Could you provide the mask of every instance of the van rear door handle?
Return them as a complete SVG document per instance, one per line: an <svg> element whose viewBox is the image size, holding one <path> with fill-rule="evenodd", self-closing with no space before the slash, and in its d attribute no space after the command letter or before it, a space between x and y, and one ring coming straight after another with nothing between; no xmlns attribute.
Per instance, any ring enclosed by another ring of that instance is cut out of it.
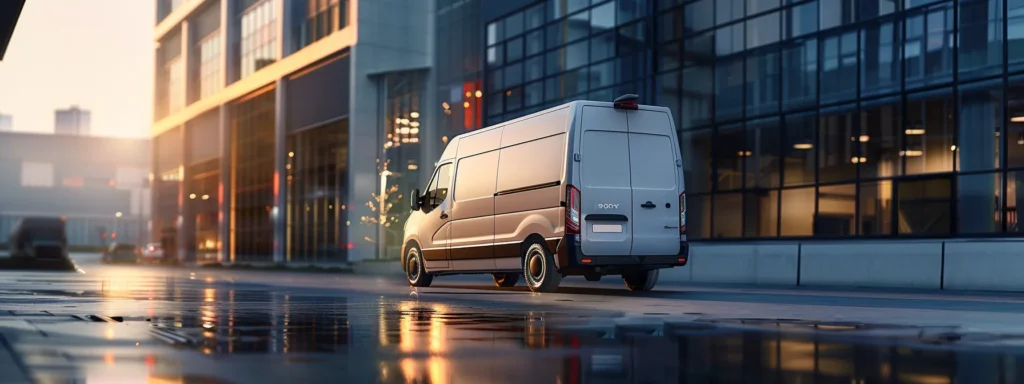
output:
<svg viewBox="0 0 1024 384"><path fill-rule="evenodd" d="M653 202L649 201L648 201L641 205L642 208L651 209L655 208L656 206Z"/></svg>

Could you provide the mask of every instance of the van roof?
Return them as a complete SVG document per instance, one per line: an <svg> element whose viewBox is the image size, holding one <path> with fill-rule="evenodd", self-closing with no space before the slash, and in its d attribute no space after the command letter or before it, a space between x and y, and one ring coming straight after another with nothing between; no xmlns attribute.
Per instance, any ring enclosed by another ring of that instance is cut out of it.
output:
<svg viewBox="0 0 1024 384"><path fill-rule="evenodd" d="M580 106L594 106L613 107L614 102L606 101L576 100L539 111L510 120L471 131L460 134L454 137L449 141L449 145L462 138L481 133L536 116L569 107L569 108L574 109ZM668 111L670 110L666 107L652 105L638 104L639 110L662 111Z"/></svg>

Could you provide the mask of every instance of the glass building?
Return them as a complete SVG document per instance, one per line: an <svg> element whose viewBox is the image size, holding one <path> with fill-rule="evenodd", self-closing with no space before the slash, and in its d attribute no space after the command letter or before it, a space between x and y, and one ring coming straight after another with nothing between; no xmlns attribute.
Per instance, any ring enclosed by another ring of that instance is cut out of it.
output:
<svg viewBox="0 0 1024 384"><path fill-rule="evenodd" d="M669 107L675 116L685 160L690 240L960 237L996 236L1018 234L1017 205L1024 192L1024 0L821 0L803 1L791 0L551 0L521 3L517 9L486 20L486 113L488 125L575 99L611 100L622 93L638 93L644 102Z"/></svg>
<svg viewBox="0 0 1024 384"><path fill-rule="evenodd" d="M329 264L396 255L401 247L401 223L409 213L403 194L420 184L422 158L436 157L442 145L438 112L424 110L431 57L426 49L434 35L425 33L433 8L419 0L398 0L411 15L398 19L385 12L388 5L366 0L151 0L157 2L154 137L153 236L181 261L255 263ZM428 133L432 140L419 139Z"/></svg>

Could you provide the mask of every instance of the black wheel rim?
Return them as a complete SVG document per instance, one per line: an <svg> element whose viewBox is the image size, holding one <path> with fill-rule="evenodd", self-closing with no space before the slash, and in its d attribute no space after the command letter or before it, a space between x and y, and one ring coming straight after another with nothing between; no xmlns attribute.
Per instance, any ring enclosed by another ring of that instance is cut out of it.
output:
<svg viewBox="0 0 1024 384"><path fill-rule="evenodd" d="M528 255L527 270L529 276L531 280L535 285L542 282L545 272L546 266L544 260L544 254L535 247L531 247Z"/></svg>
<svg viewBox="0 0 1024 384"><path fill-rule="evenodd" d="M420 273L420 268L419 264L418 255L415 251L411 252L408 260L407 271L407 276L410 281L414 282L418 281Z"/></svg>

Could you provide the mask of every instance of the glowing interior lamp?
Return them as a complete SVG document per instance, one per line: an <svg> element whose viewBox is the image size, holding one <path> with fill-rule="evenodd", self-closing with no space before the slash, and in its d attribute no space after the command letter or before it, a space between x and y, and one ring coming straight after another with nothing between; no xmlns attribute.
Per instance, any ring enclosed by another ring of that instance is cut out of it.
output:
<svg viewBox="0 0 1024 384"><path fill-rule="evenodd" d="M852 163L866 163L866 158L864 157L852 157L851 160Z"/></svg>
<svg viewBox="0 0 1024 384"><path fill-rule="evenodd" d="M814 148L813 147L813 145L809 143L798 143L793 145L794 150L795 149L802 150L806 150Z"/></svg>
<svg viewBox="0 0 1024 384"><path fill-rule="evenodd" d="M1017 116L1011 118L1011 122L1018 123L1024 123L1024 116Z"/></svg>
<svg viewBox="0 0 1024 384"><path fill-rule="evenodd" d="M862 142L867 142L870 140L870 136L868 135L860 135L859 137L859 141Z"/></svg>
<svg viewBox="0 0 1024 384"><path fill-rule="evenodd" d="M923 151L919 150L907 150L903 151L900 151L900 156L909 157L918 157L923 155Z"/></svg>
<svg viewBox="0 0 1024 384"><path fill-rule="evenodd" d="M482 91L478 90L475 93L476 98L481 98L482 96Z"/></svg>
<svg viewBox="0 0 1024 384"><path fill-rule="evenodd" d="M410 114L411 118L419 118L420 114L417 112L411 112Z"/></svg>
<svg viewBox="0 0 1024 384"><path fill-rule="evenodd" d="M749 151L738 151L737 154L742 157L751 156L753 152Z"/></svg>
<svg viewBox="0 0 1024 384"><path fill-rule="evenodd" d="M925 130L920 128L911 128L905 130L905 134L908 135L923 135L925 134Z"/></svg>

